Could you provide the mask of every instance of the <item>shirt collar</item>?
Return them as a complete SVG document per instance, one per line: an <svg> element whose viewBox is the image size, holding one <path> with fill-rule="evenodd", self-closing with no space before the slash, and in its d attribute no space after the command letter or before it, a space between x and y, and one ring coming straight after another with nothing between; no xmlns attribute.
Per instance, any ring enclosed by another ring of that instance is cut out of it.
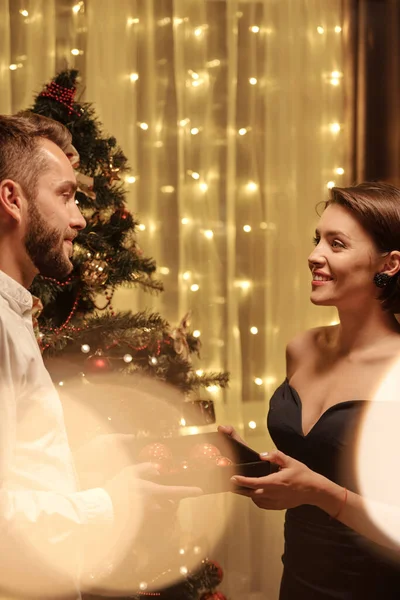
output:
<svg viewBox="0 0 400 600"><path fill-rule="evenodd" d="M0 294L8 303L12 309L21 316L31 313L32 309L32 296L29 291L15 280L0 270Z"/></svg>

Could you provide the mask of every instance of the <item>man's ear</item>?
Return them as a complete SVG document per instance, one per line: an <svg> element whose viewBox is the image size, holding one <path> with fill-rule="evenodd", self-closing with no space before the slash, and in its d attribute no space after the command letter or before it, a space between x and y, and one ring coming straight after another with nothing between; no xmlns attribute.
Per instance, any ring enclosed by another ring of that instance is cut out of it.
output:
<svg viewBox="0 0 400 600"><path fill-rule="evenodd" d="M382 272L384 272L391 277L397 274L400 270L400 251L395 250L389 253L387 257L385 258L385 262L383 267Z"/></svg>
<svg viewBox="0 0 400 600"><path fill-rule="evenodd" d="M6 179L0 182L0 210L18 223L20 223L22 219L23 201L23 193L19 184L10 179Z"/></svg>

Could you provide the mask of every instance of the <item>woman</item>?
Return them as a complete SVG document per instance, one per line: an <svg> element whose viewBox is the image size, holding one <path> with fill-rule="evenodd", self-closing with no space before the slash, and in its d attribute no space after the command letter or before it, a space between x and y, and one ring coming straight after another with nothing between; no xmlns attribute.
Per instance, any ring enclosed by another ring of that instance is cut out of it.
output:
<svg viewBox="0 0 400 600"><path fill-rule="evenodd" d="M260 456L279 466L279 471L263 478L234 477L234 482L248 490L244 492L261 508L274 510L287 509L285 524L284 570L279 600L394 600L400 597L400 538L387 536L375 526L369 516L368 501L359 494L354 466L357 446L357 433L362 426L364 414L376 399L375 394L385 376L400 356L400 327L394 315L400 311L400 190L385 183L365 183L349 188L333 188L331 198L326 204L316 231L315 248L308 259L312 277L311 301L316 305L337 307L340 321L338 325L310 330L296 337L287 347L287 378L272 396L268 418L268 430L278 450ZM400 406L396 403L381 403L379 408L392 423ZM372 502L378 510L387 508L385 495L378 488ZM392 505L396 523L400 521L400 496L397 506ZM230 426L219 429L237 438L237 433Z"/></svg>

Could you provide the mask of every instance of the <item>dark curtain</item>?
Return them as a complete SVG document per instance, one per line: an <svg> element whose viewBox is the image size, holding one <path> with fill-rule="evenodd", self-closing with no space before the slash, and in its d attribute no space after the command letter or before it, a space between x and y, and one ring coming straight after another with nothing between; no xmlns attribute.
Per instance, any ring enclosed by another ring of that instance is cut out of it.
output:
<svg viewBox="0 0 400 600"><path fill-rule="evenodd" d="M400 185L400 0L344 0L344 27L346 50L346 73L353 73L354 77L347 77L347 92L349 120L353 151L352 161L354 181L383 180Z"/></svg>

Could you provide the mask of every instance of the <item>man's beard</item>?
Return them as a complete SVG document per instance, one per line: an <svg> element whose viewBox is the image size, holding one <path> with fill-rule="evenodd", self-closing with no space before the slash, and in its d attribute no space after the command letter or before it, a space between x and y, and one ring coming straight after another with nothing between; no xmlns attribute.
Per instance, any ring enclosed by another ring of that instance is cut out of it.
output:
<svg viewBox="0 0 400 600"><path fill-rule="evenodd" d="M32 198L29 203L29 220L27 232L24 239L26 251L35 266L39 271L41 275L57 279L63 279L69 275L73 268L72 264L65 254L63 245L64 243L64 234L60 230L49 228L38 210L35 202Z"/></svg>

